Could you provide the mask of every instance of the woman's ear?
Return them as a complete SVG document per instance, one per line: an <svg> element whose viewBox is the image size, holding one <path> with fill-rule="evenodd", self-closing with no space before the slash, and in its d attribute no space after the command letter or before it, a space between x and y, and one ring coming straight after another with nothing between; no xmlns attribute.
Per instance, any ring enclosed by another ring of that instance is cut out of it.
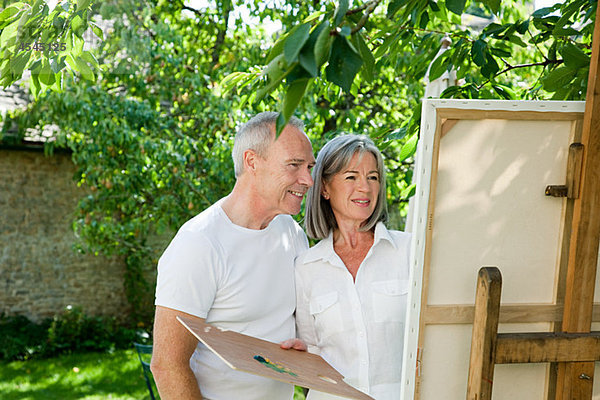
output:
<svg viewBox="0 0 600 400"><path fill-rule="evenodd" d="M329 200L329 195L325 189L323 189L321 193L321 195L324 199Z"/></svg>

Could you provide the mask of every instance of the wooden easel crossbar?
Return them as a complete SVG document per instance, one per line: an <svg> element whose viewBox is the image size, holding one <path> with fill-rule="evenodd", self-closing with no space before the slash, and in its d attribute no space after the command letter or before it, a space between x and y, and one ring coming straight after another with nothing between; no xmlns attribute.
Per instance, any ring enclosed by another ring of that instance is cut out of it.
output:
<svg viewBox="0 0 600 400"><path fill-rule="evenodd" d="M557 362L589 362L600 361L600 332L578 333L510 333L498 334L498 329L502 280L500 270L495 267L484 267L479 270L477 284L473 330L467 390L467 400L490 400L492 396L492 390L495 364L526 363ZM592 377L582 372L577 378L586 381L591 381Z"/></svg>

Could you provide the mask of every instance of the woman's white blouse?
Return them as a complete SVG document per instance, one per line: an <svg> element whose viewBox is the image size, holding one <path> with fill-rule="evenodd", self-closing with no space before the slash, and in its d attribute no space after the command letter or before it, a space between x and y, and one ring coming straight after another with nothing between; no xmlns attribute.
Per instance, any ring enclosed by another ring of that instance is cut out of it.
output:
<svg viewBox="0 0 600 400"><path fill-rule="evenodd" d="M378 223L375 230L374 242L358 270L355 282L338 255L334 252L332 233L296 259L296 283L297 301L296 320L298 336L309 345L309 351L319 354L343 375L347 383L379 400L399 399L401 383L401 369L408 287L410 234L387 230L383 223ZM307 399L333 399L338 397L312 391Z"/></svg>

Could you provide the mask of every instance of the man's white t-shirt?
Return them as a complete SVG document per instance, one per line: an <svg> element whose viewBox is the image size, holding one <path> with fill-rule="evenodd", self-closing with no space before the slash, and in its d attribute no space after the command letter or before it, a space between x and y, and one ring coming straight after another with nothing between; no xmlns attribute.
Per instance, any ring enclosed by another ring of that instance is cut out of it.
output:
<svg viewBox="0 0 600 400"><path fill-rule="evenodd" d="M294 258L309 247L307 239L299 225L288 215L279 215L263 230L253 230L238 226L231 222L222 208L220 200L182 226L159 260L155 304L197 316L216 326L273 342L278 342L295 337L294 314L295 306ZM205 346L200 341L190 362L204 398L214 400L254 399L289 400L293 398L293 386L284 383L231 369Z"/></svg>

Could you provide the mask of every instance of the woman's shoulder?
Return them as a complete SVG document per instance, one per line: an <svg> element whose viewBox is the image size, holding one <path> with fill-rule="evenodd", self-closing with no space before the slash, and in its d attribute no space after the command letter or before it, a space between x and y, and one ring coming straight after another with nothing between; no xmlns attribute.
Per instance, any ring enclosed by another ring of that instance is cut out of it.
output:
<svg viewBox="0 0 600 400"><path fill-rule="evenodd" d="M316 244L300 253L296 259L295 263L297 268L305 265L328 259L330 257L333 250L332 246L328 244L327 238L321 240Z"/></svg>

